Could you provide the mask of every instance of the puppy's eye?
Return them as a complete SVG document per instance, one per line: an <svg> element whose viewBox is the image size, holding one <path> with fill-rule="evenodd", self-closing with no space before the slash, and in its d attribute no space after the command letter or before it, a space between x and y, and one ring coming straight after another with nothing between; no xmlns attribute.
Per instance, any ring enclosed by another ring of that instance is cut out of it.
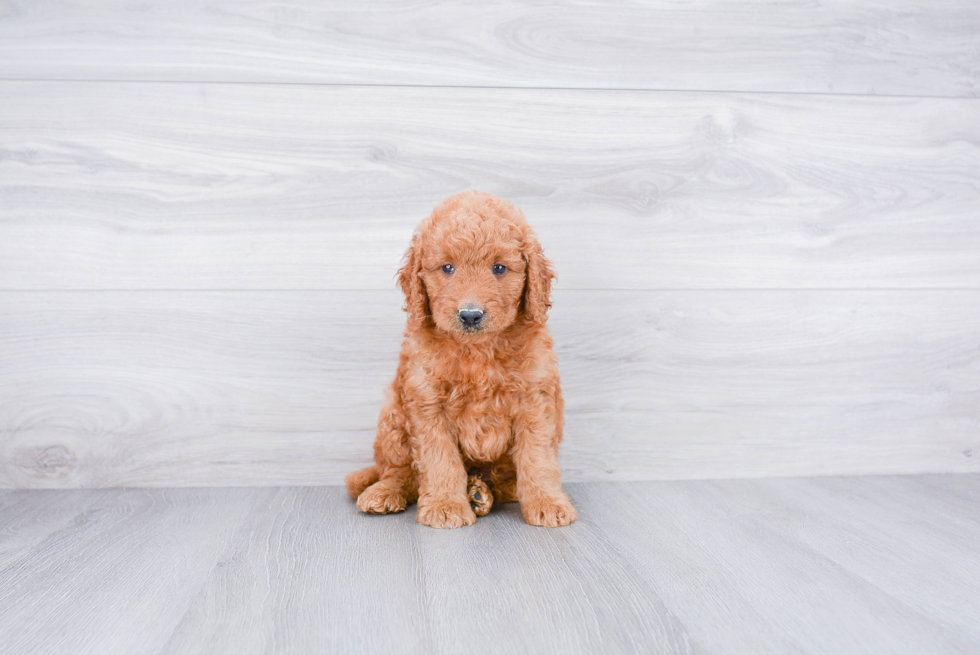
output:
<svg viewBox="0 0 980 655"><path fill-rule="evenodd" d="M455 270L452 264L446 264L442 267L442 271L447 274L452 274Z"/></svg>
<svg viewBox="0 0 980 655"><path fill-rule="evenodd" d="M493 265L493 271L494 275L502 275L507 271L506 266L499 264Z"/></svg>

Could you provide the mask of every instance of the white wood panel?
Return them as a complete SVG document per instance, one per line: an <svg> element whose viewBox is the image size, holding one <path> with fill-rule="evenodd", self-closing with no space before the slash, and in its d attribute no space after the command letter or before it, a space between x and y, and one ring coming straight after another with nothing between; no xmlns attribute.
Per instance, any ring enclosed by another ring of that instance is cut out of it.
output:
<svg viewBox="0 0 980 655"><path fill-rule="evenodd" d="M490 1L356 3L347 1L295 0L288 2L228 0L204 3L180 0L157 4L135 4L122 0L101 1L65 0L41 3L6 3L0 16L0 77L18 79L84 79L273 82L714 90L969 96L980 94L980 10L974 0L912 0L750 1L698 0L612 3L583 0L561 3Z"/></svg>
<svg viewBox="0 0 980 655"><path fill-rule="evenodd" d="M559 353L567 406L567 429L561 457L567 481L980 470L980 291L759 291L558 291L551 322ZM0 293L0 487L338 484L345 473L370 461L374 422L395 367L403 322L397 292L50 292Z"/></svg>
<svg viewBox="0 0 980 655"><path fill-rule="evenodd" d="M289 653L549 654L608 653L836 653L975 653L980 647L976 618L980 610L980 553L976 548L980 527L975 504L962 499L980 494L980 475L570 484L566 488L579 509L579 521L559 530L527 526L514 503L496 508L472 527L443 532L415 524L415 511L381 517L360 514L341 488L199 489L68 491L0 491L0 526L14 516L16 532L0 532L0 552L11 538L34 543L0 572L0 644L10 653L52 655L87 653ZM18 516L47 516L55 506L68 521L16 521Z"/></svg>
<svg viewBox="0 0 980 655"><path fill-rule="evenodd" d="M413 89L238 85L0 82L0 288L388 289L412 230L442 197L473 186L512 199L525 211L556 263L562 288L979 288L980 280L980 100L477 89Z"/></svg>

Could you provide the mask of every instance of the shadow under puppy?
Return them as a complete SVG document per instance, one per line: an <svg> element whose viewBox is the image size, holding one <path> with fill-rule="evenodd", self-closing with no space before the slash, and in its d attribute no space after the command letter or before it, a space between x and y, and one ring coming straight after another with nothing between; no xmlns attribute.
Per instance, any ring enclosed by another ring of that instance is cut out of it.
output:
<svg viewBox="0 0 980 655"><path fill-rule="evenodd" d="M564 526L575 520L576 511L561 487L558 446L562 436L563 406L556 358L546 324L553 270L521 212L508 202L481 192L466 192L446 198L417 229L399 272L399 284L405 295L408 321L396 375L380 415L374 448L376 464L347 476L345 486L361 511L377 514L404 511L409 503L418 502L417 521L436 528L453 528L474 524L476 517L467 494L468 479L488 485L496 502L518 501L526 521L537 526Z"/></svg>

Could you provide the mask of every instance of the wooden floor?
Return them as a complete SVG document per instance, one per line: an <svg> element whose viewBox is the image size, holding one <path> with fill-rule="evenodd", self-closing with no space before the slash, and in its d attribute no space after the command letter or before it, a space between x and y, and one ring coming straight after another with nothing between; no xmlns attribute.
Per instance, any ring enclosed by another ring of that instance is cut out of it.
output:
<svg viewBox="0 0 980 655"><path fill-rule="evenodd" d="M450 653L647 652L670 653L980 653L980 474L918 476L568 484L581 520L566 529L533 528L523 523L516 505L504 506L466 530L438 531L414 523L414 513L383 517L360 515L338 487L87 490L14 490L0 492L0 650L4 653Z"/></svg>

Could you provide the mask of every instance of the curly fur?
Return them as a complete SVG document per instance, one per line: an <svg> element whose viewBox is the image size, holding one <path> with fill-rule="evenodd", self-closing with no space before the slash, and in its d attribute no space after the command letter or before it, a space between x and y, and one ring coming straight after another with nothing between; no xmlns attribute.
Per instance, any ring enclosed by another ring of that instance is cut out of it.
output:
<svg viewBox="0 0 980 655"><path fill-rule="evenodd" d="M563 426L563 404L553 343L546 326L553 270L521 212L508 202L481 192L466 192L446 198L416 230L397 280L405 295L408 320L397 372L379 419L374 449L375 465L346 476L347 491L362 511L370 513L398 512L417 501L417 521L441 529L474 524L476 516L467 499L467 479L470 469L480 469L497 502L519 501L524 518L533 525L560 526L574 521L577 513L562 489L557 454ZM478 328L466 327L458 315L463 308L484 311ZM494 272L494 265L506 266L505 273ZM455 268L451 273L442 269L447 263Z"/></svg>

